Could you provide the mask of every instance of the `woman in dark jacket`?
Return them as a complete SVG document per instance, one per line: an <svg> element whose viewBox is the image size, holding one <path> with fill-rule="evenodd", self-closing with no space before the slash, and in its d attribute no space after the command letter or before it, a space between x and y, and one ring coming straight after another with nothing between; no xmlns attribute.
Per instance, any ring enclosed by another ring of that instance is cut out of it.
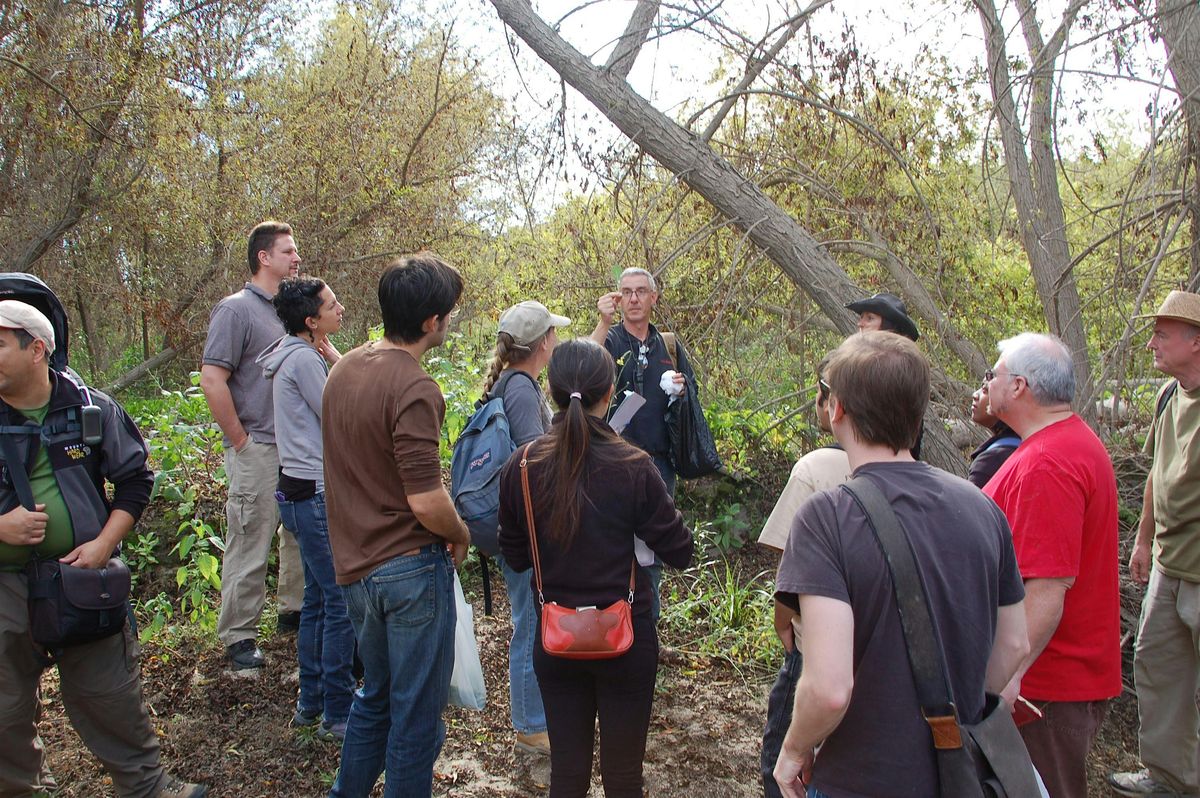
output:
<svg viewBox="0 0 1200 798"><path fill-rule="evenodd" d="M627 595L634 556L634 536L641 538L667 564L680 569L689 563L694 544L650 457L617 436L603 420L613 388L615 369L611 356L600 346L583 339L560 344L553 352L548 371L550 394L559 410L548 433L529 446L527 462L545 600L569 607L605 607ZM586 797L590 781L596 716L600 719L601 776L607 798L642 797L642 768L656 676L658 648L657 632L651 616L650 587L642 569L637 568L633 607L634 643L626 653L612 659L576 660L555 657L545 653L539 633L534 652L534 664L545 707L551 746L551 798ZM524 446L507 463L501 477L499 543L505 559L518 572L533 567L520 477Z"/></svg>

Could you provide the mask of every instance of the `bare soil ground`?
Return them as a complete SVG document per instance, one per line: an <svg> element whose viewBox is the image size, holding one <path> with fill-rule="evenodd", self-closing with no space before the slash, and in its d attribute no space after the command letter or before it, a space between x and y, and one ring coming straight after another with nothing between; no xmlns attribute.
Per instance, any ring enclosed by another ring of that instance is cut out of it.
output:
<svg viewBox="0 0 1200 798"><path fill-rule="evenodd" d="M270 665L259 679L239 679L224 673L217 649L167 651L151 644L145 651L144 681L146 697L163 743L165 760L176 774L210 784L213 798L295 798L326 795L338 763L338 749L288 725L295 698L293 638L277 636L265 643ZM758 779L758 749L769 677L749 681L722 664L685 659L661 668L646 765L647 795L740 798L761 795ZM548 768L537 759L513 754L509 729L505 655L508 622L497 616L479 619L478 626L490 694L487 708L481 714L454 708L446 710L447 741L436 767L435 796L509 797L542 795ZM44 683L42 733L62 796L86 797L113 795L110 782L70 728L58 702L55 679L50 674ZM1136 767L1136 703L1127 693L1115 702L1091 757L1092 796L1107 795L1102 779L1109 770ZM596 778L593 795L603 795Z"/></svg>
<svg viewBox="0 0 1200 798"><path fill-rule="evenodd" d="M296 699L294 637L277 635L261 643L269 661L261 677L237 678L225 672L217 646L192 643L171 651L152 641L143 650L143 681L146 700L163 744L163 759L178 776L207 783L214 798L303 798L326 795L338 764L338 749L288 725ZM684 658L661 669L646 763L647 788L650 795L699 795L734 798L756 795L758 743L765 706L766 685L746 679L722 664ZM435 796L533 796L544 794L549 768L545 759L513 754L507 690L507 642L510 630L501 581L493 617L483 616L482 600L475 601L476 627L489 692L487 708L479 713L450 707L446 712L447 739L435 771ZM55 673L49 672L43 682L43 715L39 728L62 796L86 798L113 795L110 780L70 727L59 702ZM595 795L602 795L597 775Z"/></svg>
<svg viewBox="0 0 1200 798"><path fill-rule="evenodd" d="M156 641L146 645L143 658L145 697L162 740L164 761L176 775L209 784L213 798L305 798L326 795L338 763L338 749L288 725L296 697L294 637L276 635L262 642L269 664L257 679L236 678L225 672L215 643L185 642L173 650ZM747 798L760 795L758 757L766 694L774 674L739 672L719 660L684 656L661 666L646 762L648 796L703 796L707 798ZM446 710L447 740L435 772L435 795L467 798L541 796L549 772L544 760L514 754L508 715L506 647L510 629L501 585L492 617L483 616L482 600L475 596L476 627L489 693L485 711ZM43 680L43 716L39 726L62 797L82 798L113 795L110 781L71 729L60 705L53 671ZM1090 761L1092 796L1107 796L1103 777L1109 770L1136 767L1136 702L1128 692L1113 704ZM742 556L753 563L761 557L748 546ZM686 650L686 640L664 640L668 644ZM603 795L596 775L592 795Z"/></svg>

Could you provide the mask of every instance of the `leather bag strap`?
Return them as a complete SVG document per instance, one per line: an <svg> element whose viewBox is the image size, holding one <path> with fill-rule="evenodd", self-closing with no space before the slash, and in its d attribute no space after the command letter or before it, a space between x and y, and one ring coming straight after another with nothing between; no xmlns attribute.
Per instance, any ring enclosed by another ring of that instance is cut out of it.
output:
<svg viewBox="0 0 1200 798"><path fill-rule="evenodd" d="M535 574L535 581L539 606L544 606L545 602L543 594L542 579L530 490L527 465L531 443L526 444L522 452L519 466L521 473L522 491L526 514L527 528L530 540L530 546ZM630 580L627 601L632 608L636 584L636 555L631 565Z"/></svg>
<svg viewBox="0 0 1200 798"><path fill-rule="evenodd" d="M535 574L535 581L539 606L544 606L544 601L540 563L530 491L527 464L532 441L523 448L519 465L521 475L522 491L526 514L527 528L530 541L530 546Z"/></svg>
<svg viewBox="0 0 1200 798"><path fill-rule="evenodd" d="M925 590L908 537L886 498L870 479L864 476L856 476L842 486L853 498L866 515L870 526L882 550L891 575L913 677L922 711L934 734L935 748L960 748L962 744L952 690L946 671L942 648L937 638Z"/></svg>

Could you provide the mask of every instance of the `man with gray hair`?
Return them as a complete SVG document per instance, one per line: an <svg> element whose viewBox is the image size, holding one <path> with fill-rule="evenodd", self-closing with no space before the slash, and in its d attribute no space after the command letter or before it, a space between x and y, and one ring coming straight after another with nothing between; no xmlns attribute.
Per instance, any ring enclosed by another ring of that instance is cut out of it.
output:
<svg viewBox="0 0 1200 798"><path fill-rule="evenodd" d="M1087 798L1086 757L1106 712L1107 701L1122 690L1119 633L1117 494L1115 476L1109 455L1095 433L1072 410L1074 382L1072 354L1058 337L1024 332L999 344L1000 358L985 375L990 414L1012 427L1023 442L983 489L1003 510L1011 525L1019 569L1025 582L1025 606L1031 651L1002 694L1011 706L1019 694L1043 713L1020 728L1033 761L1053 798Z"/></svg>
<svg viewBox="0 0 1200 798"><path fill-rule="evenodd" d="M1152 351L1155 368L1173 378L1159 392L1145 450L1152 458L1137 536L1129 564L1132 579L1148 586L1144 597L1134 657L1134 677L1139 707L1139 745L1142 770L1110 774L1109 784L1117 794L1129 796L1196 795L1200 790L1197 738L1200 720L1195 697L1200 676L1200 653L1195 645L1200 625L1200 494L1194 489L1200 476L1200 448L1191 445L1200 422L1200 294L1172 290L1154 315L1154 331L1146 347Z"/></svg>
<svg viewBox="0 0 1200 798"><path fill-rule="evenodd" d="M631 393L639 394L645 402L635 413L621 434L624 438L650 454L670 493L674 493L676 474L670 455L670 438L665 418L671 398L685 392L685 379L694 382L694 374L683 348L670 333L662 335L649 319L659 297L656 281L651 273L641 268L627 268L621 274L617 291L606 293L596 302L600 318L590 338L605 347L616 363L618 371L613 403L616 407ZM659 588L663 566L645 545L637 541L638 559L652 581L653 613L656 622L660 613ZM618 308L622 316L620 324L613 325Z"/></svg>

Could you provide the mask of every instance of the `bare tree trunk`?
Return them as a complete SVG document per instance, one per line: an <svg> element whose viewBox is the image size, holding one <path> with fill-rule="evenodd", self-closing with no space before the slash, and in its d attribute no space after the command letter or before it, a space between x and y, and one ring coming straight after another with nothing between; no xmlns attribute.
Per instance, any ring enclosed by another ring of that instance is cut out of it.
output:
<svg viewBox="0 0 1200 798"><path fill-rule="evenodd" d="M87 309L87 303L80 288L76 286L75 297L77 310L83 330L91 368L91 379L95 380L104 370L108 364L101 362L101 355L98 346L98 336L91 317Z"/></svg>
<svg viewBox="0 0 1200 798"><path fill-rule="evenodd" d="M1053 143L1053 69L1071 24L1086 0L1072 0L1051 40L1044 45L1031 0L1017 0L1023 31L1032 63L1028 136L1022 129L1016 105L1004 31L994 0L975 0L983 25L995 118L1001 134L1006 169L1017 214L1021 239L1050 331L1061 338L1072 351L1076 380L1076 409L1089 420L1093 419L1091 370L1081 304L1071 265L1072 259L1066 235L1065 215L1057 180L1057 165Z"/></svg>
<svg viewBox="0 0 1200 798"><path fill-rule="evenodd" d="M169 347L161 351L151 358L142 362L100 390L111 396L129 387L148 375L154 369L162 366L172 361L180 354L188 349L196 341L192 340L186 343L180 348Z"/></svg>
<svg viewBox="0 0 1200 798"><path fill-rule="evenodd" d="M1189 285L1196 286L1200 276L1200 8L1194 0L1157 0L1156 11L1159 27L1168 59L1167 63L1180 95L1187 139L1186 154L1191 181L1187 204L1190 217Z"/></svg>
<svg viewBox="0 0 1200 798"><path fill-rule="evenodd" d="M527 0L490 0L504 22L568 83L583 95L636 144L691 187L744 231L749 239L772 259L820 308L843 335L855 331L855 318L843 305L864 295L813 236L762 192L756 184L740 174L705 143L661 113L612 72L597 67L564 40L534 13ZM965 474L965 464L938 421L930 417L927 422L926 439L931 463L955 473Z"/></svg>

